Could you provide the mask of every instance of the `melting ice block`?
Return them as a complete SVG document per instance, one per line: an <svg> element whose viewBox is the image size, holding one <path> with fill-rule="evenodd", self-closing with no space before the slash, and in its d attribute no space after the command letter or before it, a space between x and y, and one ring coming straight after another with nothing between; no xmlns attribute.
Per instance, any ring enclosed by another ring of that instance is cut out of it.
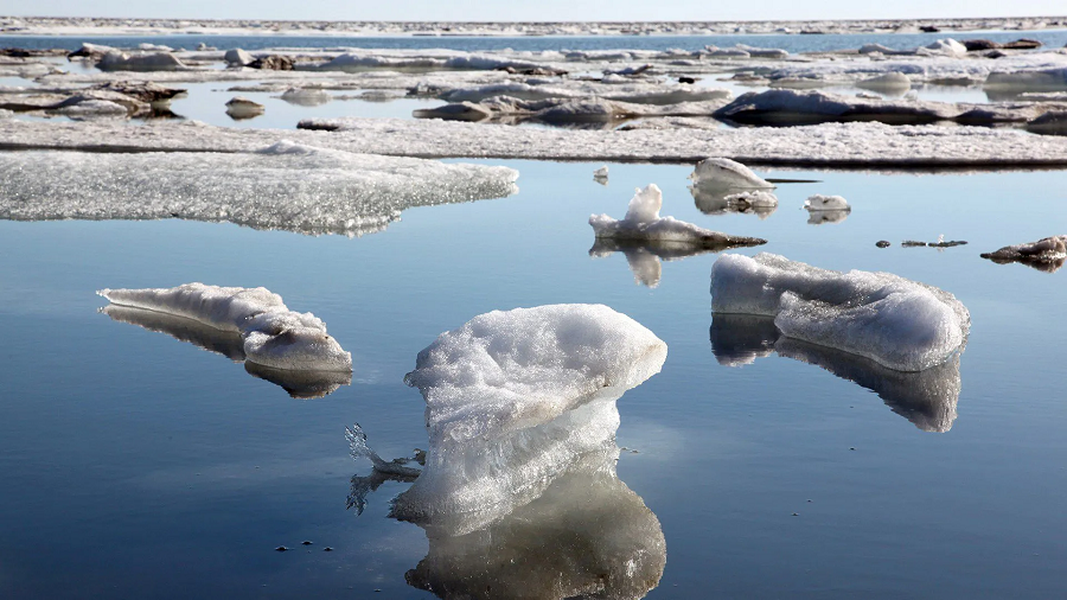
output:
<svg viewBox="0 0 1067 600"><path fill-rule="evenodd" d="M888 273L856 271L845 273L821 269L763 252L754 258L738 255L723 255L713 265L711 283L713 312L765 315L774 317L775 326L786 336L864 356L888 368L903 371L919 371L945 362L965 343L970 324L969 312L953 295L936 288Z"/></svg>
<svg viewBox="0 0 1067 600"><path fill-rule="evenodd" d="M343 350L337 341L327 334L325 324L311 313L299 313L289 310L279 296L264 288L223 287L191 283L172 288L126 289L103 289L97 293L117 305L159 312L193 320L223 331L238 333L242 339L242 351L247 361L272 369L352 372L351 354Z"/></svg>
<svg viewBox="0 0 1067 600"><path fill-rule="evenodd" d="M1000 264L1018 262L1046 272L1053 272L1059 269L1067 259L1067 234L1058 236L1052 236L1033 242L1002 247L994 252L981 254L980 256Z"/></svg>
<svg viewBox="0 0 1067 600"><path fill-rule="evenodd" d="M716 313L713 317L710 336L712 350L719 364L731 367L741 367L773 353L802 362L818 366L838 377L851 381L876 393L896 413L906 418L921 430L931 432L945 432L951 429L957 415L956 411L961 385L959 354L955 354L945 363L917 372L904 372L887 368L869 359L842 351L782 336L770 316Z"/></svg>
<svg viewBox="0 0 1067 600"><path fill-rule="evenodd" d="M404 380L421 391L427 403L426 415L429 443L425 469L411 488L396 499L392 515L450 535L462 535L481 528L539 497L552 482L575 467L584 457L617 450L613 439L620 420L615 400L659 371L666 357L667 347L658 337L632 319L603 305L571 304L488 312L441 336L418 355L416 367Z"/></svg>
<svg viewBox="0 0 1067 600"><path fill-rule="evenodd" d="M662 205L662 193L654 183L642 189L637 189L635 195L631 200L625 217L621 220L614 219L605 214L591 216L589 220L597 238L640 241L685 243L701 247L723 249L728 247L760 245L766 243L764 239L739 236L733 236L701 228L693 224L670 217L659 217L659 211Z"/></svg>

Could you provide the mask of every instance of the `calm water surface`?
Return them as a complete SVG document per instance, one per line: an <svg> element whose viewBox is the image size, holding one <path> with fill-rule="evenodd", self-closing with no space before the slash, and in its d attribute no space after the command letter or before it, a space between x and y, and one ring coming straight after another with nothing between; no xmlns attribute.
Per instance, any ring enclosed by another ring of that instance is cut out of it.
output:
<svg viewBox="0 0 1067 600"><path fill-rule="evenodd" d="M633 317L666 341L670 351L662 372L619 399L621 447L618 476L657 515L668 546L666 569L649 598L897 598L1054 597L1063 593L1067 448L1061 343L1067 334L1062 308L1065 275L984 261L977 253L1067 231L1067 172L927 175L762 171L761 175L821 180L780 186L778 210L769 216L703 214L686 188L687 166L612 165L608 187L591 180L596 164L492 161L519 169L521 192L511 198L409 210L386 231L360 238L314 237L176 220L144 222L0 222L0 308L4 393L0 395L0 598L189 598L359 597L432 598L404 580L430 549L422 528L388 518L389 501L408 485L389 481L370 494L362 516L345 508L352 475L369 475L370 465L350 459L343 428L359 421L381 455L398 457L426 447L422 397L401 379L436 335L486 311L561 302L604 303ZM664 213L729 233L767 237L765 250L826 268L888 271L951 291L972 311L973 331L959 362L957 414L943 433L920 430L925 409L877 373L834 356L823 357L826 369L772 352L740 368L720 365L723 334L759 341L759 329L713 322L708 284L714 253L665 262L657 288L636 284L622 253L592 259L591 212L622 216L634 187L654 182L664 189ZM293 309L314 312L355 359L353 382L318 400L299 400L222 356L100 314L99 288L171 286L191 281L270 288ZM842 194L854 207L845 221L812 226L800 205L812 193ZM903 239L935 240L940 234L971 244L942 251L898 246ZM532 551L523 558L533 574L545 557ZM456 575L492 587L476 570ZM867 388L832 374L850 370Z"/></svg>

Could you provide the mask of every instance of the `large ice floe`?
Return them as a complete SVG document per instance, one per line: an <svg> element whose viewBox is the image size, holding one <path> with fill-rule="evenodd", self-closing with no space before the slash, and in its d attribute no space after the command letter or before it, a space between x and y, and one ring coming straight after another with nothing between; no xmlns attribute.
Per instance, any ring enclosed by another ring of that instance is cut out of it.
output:
<svg viewBox="0 0 1067 600"><path fill-rule="evenodd" d="M980 256L999 264L1004 264L1017 262L1045 272L1056 272L1067 260L1067 235L1047 237L1037 241L1003 247L993 252L980 254Z"/></svg>
<svg viewBox="0 0 1067 600"><path fill-rule="evenodd" d="M620 452L614 438L621 419L616 403L621 396L659 371L667 355L666 344L634 320L603 305L553 305L485 313L442 335L418 355L416 367L405 379L425 397L429 444L424 467L410 488L394 500L391 517L420 524L429 537L429 553L407 576L408 583L444 597L640 598L657 585L666 561L666 543L657 518L617 476L615 466ZM350 432L354 457L370 457L377 470L396 471L392 463L374 457L361 431Z"/></svg>
<svg viewBox="0 0 1067 600"><path fill-rule="evenodd" d="M954 354L944 363L916 372L906 372L888 368L872 360L825 346L809 343L782 335L771 316L715 313L710 330L711 348L720 365L740 368L772 353L820 367L836 376L853 382L876 393L894 412L906 418L921 430L931 432L948 432L957 417L957 406L961 385L959 353Z"/></svg>
<svg viewBox="0 0 1067 600"><path fill-rule="evenodd" d="M350 376L352 369L351 353L345 351L336 340L327 333L325 323L310 313L297 313L287 308L281 297L264 288L220 287L192 282L173 288L123 289L104 289L97 292L115 306L162 314L160 319L132 311L118 312L114 318L168 333L180 339L185 339L234 359L241 356L245 361L270 370L300 372L335 372ZM310 376L307 380L335 382L337 378ZM203 326L217 330L219 335L205 334ZM182 319L192 322L185 326L175 319ZM240 336L240 348L236 346L234 336Z"/></svg>
<svg viewBox="0 0 1067 600"><path fill-rule="evenodd" d="M921 371L944 363L961 350L966 341L970 326L969 311L953 295L936 288L888 273L852 270L846 273L821 269L773 254L761 253L754 258L733 254L722 255L713 266L711 280L712 308L715 313L773 316L775 326L784 336L862 356L896 371Z"/></svg>
<svg viewBox="0 0 1067 600"><path fill-rule="evenodd" d="M279 229L308 234L338 233L353 236L382 230L406 208L507 196L515 192L518 173L510 168L475 165L447 164L427 160L350 153L282 141L254 152L152 152L146 153L16 152L0 153L0 218L15 220L99 219L155 219L178 218L214 222L229 222L261 229Z"/></svg>

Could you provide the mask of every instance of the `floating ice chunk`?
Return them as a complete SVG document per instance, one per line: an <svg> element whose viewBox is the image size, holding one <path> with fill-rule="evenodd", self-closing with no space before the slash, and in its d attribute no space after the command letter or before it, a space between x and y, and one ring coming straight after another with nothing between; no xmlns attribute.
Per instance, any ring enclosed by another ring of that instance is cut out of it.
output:
<svg viewBox="0 0 1067 600"><path fill-rule="evenodd" d="M226 103L226 111L228 115L235 119L249 119L263 114L265 109L263 105L242 96L236 96Z"/></svg>
<svg viewBox="0 0 1067 600"><path fill-rule="evenodd" d="M961 58L966 56L967 50L966 46L951 38L947 38L938 40L922 48L930 53L938 54L956 58Z"/></svg>
<svg viewBox="0 0 1067 600"><path fill-rule="evenodd" d="M1018 262L1046 272L1056 272L1067 260L1067 235L1047 237L1033 242L1003 247L994 252L979 255L999 264Z"/></svg>
<svg viewBox="0 0 1067 600"><path fill-rule="evenodd" d="M1016 71L990 73L983 84L983 89L988 91L1009 92L1046 92L1067 91L1067 66L1047 69L1028 69Z"/></svg>
<svg viewBox="0 0 1067 600"><path fill-rule="evenodd" d="M810 212L823 211L837 211L850 212L851 208L846 199L838 195L827 195L815 194L806 199L803 208Z"/></svg>
<svg viewBox="0 0 1067 600"><path fill-rule="evenodd" d="M851 381L878 394L894 412L906 418L921 430L931 432L948 432L957 416L956 409L961 388L960 357L958 353L942 364L917 372L903 372L889 369L871 360L827 347L808 343L780 335L772 318L763 316L715 313L713 319L710 334L712 350L718 362L724 366L739 367L774 353L784 357L819 366L838 377Z"/></svg>
<svg viewBox="0 0 1067 600"><path fill-rule="evenodd" d="M602 166L594 171L594 178L599 178L607 179L609 172L608 166Z"/></svg>
<svg viewBox="0 0 1067 600"><path fill-rule="evenodd" d="M771 215L778 208L778 199L769 189L757 189L721 188L705 185L692 185L688 187L693 196L695 205L701 212L711 215L718 215L730 213L751 214L757 215L760 219L764 219Z"/></svg>
<svg viewBox="0 0 1067 600"><path fill-rule="evenodd" d="M1033 133L1052 135L1067 135L1067 110L1052 110L1032 119L1026 123L1026 129Z"/></svg>
<svg viewBox="0 0 1067 600"><path fill-rule="evenodd" d="M744 165L728 158L711 157L703 160L697 164L689 178L696 184L706 188L719 187L739 190L748 189L773 189L775 186L757 175Z"/></svg>
<svg viewBox="0 0 1067 600"><path fill-rule="evenodd" d="M659 211L662 205L662 193L655 184L651 184L643 189L639 188L631 200L625 218L618 221L604 214L590 216L589 222L597 238L608 238L612 239L685 243L700 247L721 249L732 246L748 246L764 244L767 240L740 236L733 236L701 228L691 223L680 221L671 217L659 217Z"/></svg>
<svg viewBox="0 0 1067 600"><path fill-rule="evenodd" d="M289 310L278 295L264 288L221 287L193 283L167 289L104 289L96 292L116 305L155 311L190 319L221 330L241 333L243 343L242 350L247 360L268 367L285 370L310 370L352 372L351 355L326 333L325 323L310 313L297 313Z"/></svg>
<svg viewBox="0 0 1067 600"><path fill-rule="evenodd" d="M168 52L160 52L144 54L133 54L114 52L107 52L96 66L102 71L178 71L190 69L179 58Z"/></svg>
<svg viewBox="0 0 1067 600"><path fill-rule="evenodd" d="M187 318L146 309L110 304L100 310L113 320L138 326L151 331L164 333L181 341L190 343L205 350L221 354L236 362L244 362L245 371L254 377L266 380L283 388L294 398L306 399L322 397L331 393L339 387L351 383L351 373L344 371L300 371L276 369L245 360L244 341L239 332L227 331Z"/></svg>
<svg viewBox="0 0 1067 600"><path fill-rule="evenodd" d="M635 321L603 305L571 304L499 311L479 315L458 329L441 334L434 343L419 353L415 369L404 380L421 391L427 403L426 418L430 444L424 470L412 487L395 500L393 514L398 518L415 521L453 536L481 528L540 496L549 485L588 454L615 451L614 434L620 422L615 400L659 371L666 357L667 347L658 337Z"/></svg>
<svg viewBox="0 0 1067 600"><path fill-rule="evenodd" d="M856 87L888 93L903 93L907 91L911 88L911 80L906 74L897 72L892 72L862 80L856 83Z"/></svg>
<svg viewBox="0 0 1067 600"><path fill-rule="evenodd" d="M80 97L77 101L64 103L60 106L50 110L50 112L77 119L99 117L124 118L129 114L126 107L113 101Z"/></svg>
<svg viewBox="0 0 1067 600"><path fill-rule="evenodd" d="M291 104L303 106L316 106L330 102L333 98L329 93L322 89L293 87L288 89L281 95L281 99Z"/></svg>
<svg viewBox="0 0 1067 600"><path fill-rule="evenodd" d="M752 314L774 316L777 328L787 336L866 357L888 368L903 371L918 371L943 363L965 343L970 324L969 311L948 292L887 273L855 271L845 273L820 269L773 254L762 253L753 258L730 254L719 257L712 269L711 289L713 312Z"/></svg>
<svg viewBox="0 0 1067 600"><path fill-rule="evenodd" d="M224 60L231 66L243 66L253 62L256 58L246 51L240 48L234 48L227 51L224 56Z"/></svg>

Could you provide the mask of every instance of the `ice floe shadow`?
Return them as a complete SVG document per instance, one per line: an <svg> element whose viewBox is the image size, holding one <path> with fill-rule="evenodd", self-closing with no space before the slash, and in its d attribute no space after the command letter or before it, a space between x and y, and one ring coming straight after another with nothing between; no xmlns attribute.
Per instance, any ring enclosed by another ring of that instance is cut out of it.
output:
<svg viewBox="0 0 1067 600"><path fill-rule="evenodd" d="M615 467L620 453L615 437L620 421L617 399L659 371L666 357L666 345L638 323L603 306L561 305L485 314L446 334L420 353L416 369L405 378L426 398L429 448L423 457L385 462L366 445L366 437L357 426L347 434L354 459L369 458L375 467L370 476L354 477L348 505L362 511L368 493L389 480L415 482L393 501L390 517L420 525L429 540L429 553L404 576L409 585L446 598L560 598L579 597L640 598L658 585L666 563L666 541L658 518L618 476ZM409 465L422 460L421 474Z"/></svg>
<svg viewBox="0 0 1067 600"><path fill-rule="evenodd" d="M917 372L904 372L886 368L873 361L856 355L783 336L775 326L773 317L754 315L714 314L710 331L711 348L719 364L731 367L741 367L774 353L780 356L817 366L840 378L853 382L877 394L891 410L907 419L922 431L943 433L950 430L957 416L957 403L961 389L960 354L956 354L942 364Z"/></svg>

